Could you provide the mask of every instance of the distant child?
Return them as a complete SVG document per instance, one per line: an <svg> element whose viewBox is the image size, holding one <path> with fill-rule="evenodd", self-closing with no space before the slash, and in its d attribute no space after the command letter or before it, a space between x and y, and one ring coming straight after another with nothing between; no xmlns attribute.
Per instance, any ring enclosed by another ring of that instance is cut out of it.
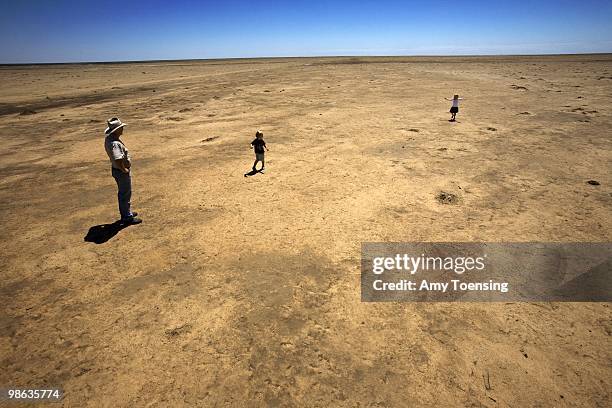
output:
<svg viewBox="0 0 612 408"><path fill-rule="evenodd" d="M264 156L265 152L264 149L269 152L269 150L263 138L263 133L257 129L256 133L256 137L251 143L251 145L254 149L256 159L251 170L256 171L256 166L259 161L261 161L262 165L260 172L264 174L265 168L265 160Z"/></svg>
<svg viewBox="0 0 612 408"><path fill-rule="evenodd" d="M458 113L459 109L459 101L464 99L458 97L460 96L455 94L452 100L448 98L444 98L447 99L445 100L452 101L452 105L450 109L451 117L450 121L455 121L456 119L456 114Z"/></svg>

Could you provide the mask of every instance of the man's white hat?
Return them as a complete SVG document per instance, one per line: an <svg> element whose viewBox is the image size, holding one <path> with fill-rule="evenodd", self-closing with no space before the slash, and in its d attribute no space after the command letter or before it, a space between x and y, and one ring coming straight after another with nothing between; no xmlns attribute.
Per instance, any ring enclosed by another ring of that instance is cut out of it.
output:
<svg viewBox="0 0 612 408"><path fill-rule="evenodd" d="M122 123L120 119L115 117L113 117L107 121L107 127L104 133L107 135L111 134L120 128L121 128L127 125L126 123Z"/></svg>

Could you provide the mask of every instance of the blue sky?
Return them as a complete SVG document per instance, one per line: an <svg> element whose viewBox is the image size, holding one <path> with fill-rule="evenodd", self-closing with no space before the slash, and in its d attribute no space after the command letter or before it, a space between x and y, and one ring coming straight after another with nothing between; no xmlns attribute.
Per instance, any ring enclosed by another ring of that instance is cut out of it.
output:
<svg viewBox="0 0 612 408"><path fill-rule="evenodd" d="M0 63L96 61L283 56L372 55L442 55L612 52L612 1L587 0L577 1L556 0L506 1L491 0L417 1L252 1L241 0L217 1L103 1L5 1L0 6Z"/></svg>

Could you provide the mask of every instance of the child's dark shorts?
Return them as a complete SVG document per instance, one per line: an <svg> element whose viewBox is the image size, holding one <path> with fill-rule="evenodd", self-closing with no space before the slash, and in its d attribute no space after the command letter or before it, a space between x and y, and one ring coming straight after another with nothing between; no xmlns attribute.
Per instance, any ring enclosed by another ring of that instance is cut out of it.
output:
<svg viewBox="0 0 612 408"><path fill-rule="evenodd" d="M264 153L256 153L256 160L260 161L264 161Z"/></svg>
<svg viewBox="0 0 612 408"><path fill-rule="evenodd" d="M459 109L458 107L451 107L450 112L451 113L458 113Z"/></svg>

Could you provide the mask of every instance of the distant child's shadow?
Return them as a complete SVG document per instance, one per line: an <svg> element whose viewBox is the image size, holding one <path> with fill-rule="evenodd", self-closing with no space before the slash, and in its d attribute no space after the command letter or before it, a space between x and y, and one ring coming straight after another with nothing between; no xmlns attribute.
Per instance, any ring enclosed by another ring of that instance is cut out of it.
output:
<svg viewBox="0 0 612 408"><path fill-rule="evenodd" d="M261 172L260 170L253 170L249 171L250 172L244 174L245 177L253 176L254 175Z"/></svg>
<svg viewBox="0 0 612 408"><path fill-rule="evenodd" d="M90 228L87 234L84 238L84 241L99 244L105 243L113 237L120 231L128 226L128 224L122 223L119 220L111 224L103 224L94 226Z"/></svg>

